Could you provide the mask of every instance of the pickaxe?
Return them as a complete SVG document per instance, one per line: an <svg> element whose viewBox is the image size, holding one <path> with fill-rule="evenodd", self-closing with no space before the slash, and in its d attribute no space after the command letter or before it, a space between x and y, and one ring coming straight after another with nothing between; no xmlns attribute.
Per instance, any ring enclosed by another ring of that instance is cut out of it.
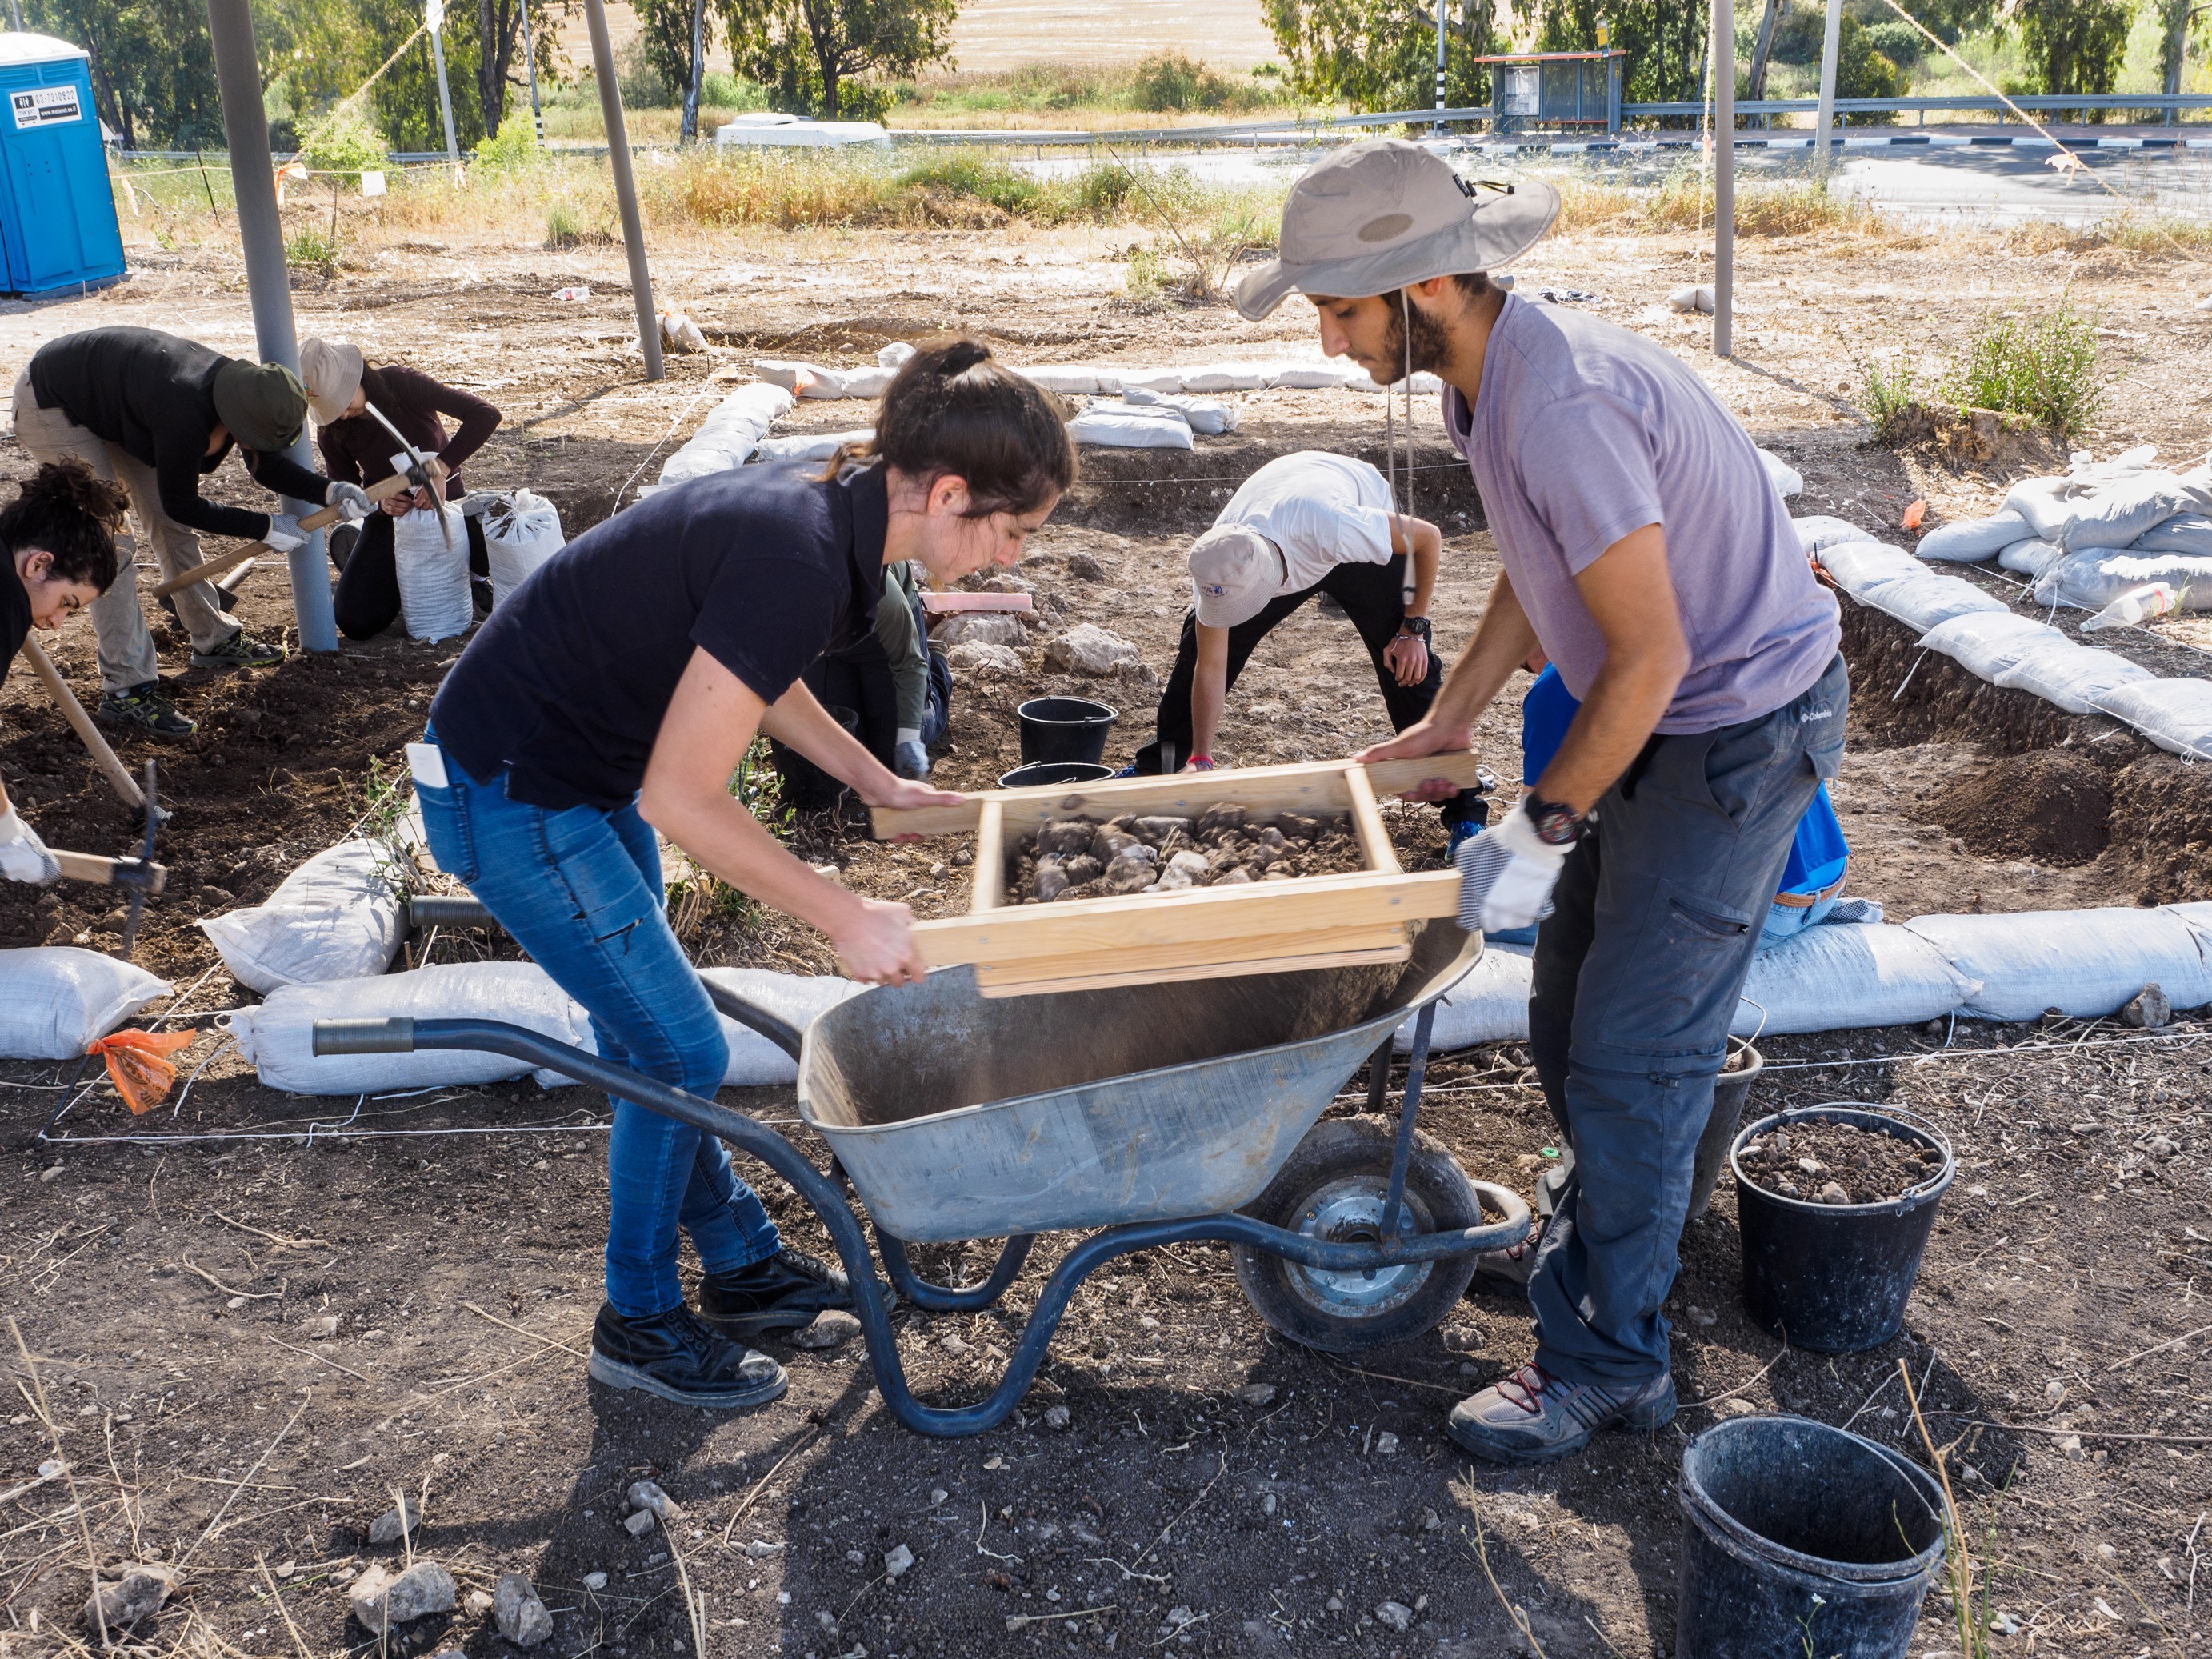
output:
<svg viewBox="0 0 2212 1659"><path fill-rule="evenodd" d="M122 801L151 819L146 795L83 708L73 691L36 640L26 635L20 651L45 685Z"/></svg>
<svg viewBox="0 0 2212 1659"><path fill-rule="evenodd" d="M166 883L166 867L153 861L156 835L161 817L155 806L155 763L149 759L145 763L144 794L148 807L142 852L138 858L113 859L51 848L49 852L64 878L124 888L128 896L128 911L122 942L122 957L128 961L134 949L136 931L146 900L161 893Z"/></svg>
<svg viewBox="0 0 2212 1659"><path fill-rule="evenodd" d="M392 464L415 488L427 492L435 511L447 548L453 545L441 483L430 475L428 460L419 452L374 404L364 399L365 409L402 447L405 454L392 456Z"/></svg>
<svg viewBox="0 0 2212 1659"><path fill-rule="evenodd" d="M187 570L182 571L157 583L151 591L155 599L166 598L198 581L212 580L247 560L272 550L264 543L257 541L242 544ZM405 476L394 476L367 488L366 492L372 502L378 503L411 487ZM328 506L299 520L302 530L315 531L328 526L343 515L339 506Z"/></svg>

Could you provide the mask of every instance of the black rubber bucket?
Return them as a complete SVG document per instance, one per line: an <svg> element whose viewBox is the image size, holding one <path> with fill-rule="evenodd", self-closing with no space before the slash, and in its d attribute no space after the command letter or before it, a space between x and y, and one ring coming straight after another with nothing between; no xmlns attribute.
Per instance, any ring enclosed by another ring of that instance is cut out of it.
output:
<svg viewBox="0 0 2212 1659"><path fill-rule="evenodd" d="M1021 759L1025 763L1054 762L1101 763L1109 731L1119 715L1110 706L1086 699L1054 696L1027 700L1017 708Z"/></svg>
<svg viewBox="0 0 2212 1659"><path fill-rule="evenodd" d="M1797 1109L1765 1117L1736 1133L1729 1158L1736 1179L1745 1304L1754 1322L1798 1347L1824 1352L1856 1352L1890 1340L1899 1330L1942 1196L1954 1178L1955 1162L1948 1142L1932 1127L1893 1113L1838 1105ZM1755 1185L1741 1166L1741 1149L1754 1137L1796 1122L1823 1120L1844 1123L1934 1148L1942 1155L1940 1170L1898 1200L1832 1206L1782 1196Z"/></svg>
<svg viewBox="0 0 2212 1659"><path fill-rule="evenodd" d="M1941 1492L1932 1476L1901 1455L1841 1430L1796 1416L1768 1415L1729 1419L1697 1436L1685 1451L1678 1496L1688 1524L1679 1567L1675 1659L1738 1659L1810 1654L1820 1659L1903 1659L1927 1589L1940 1571L1945 1551Z"/></svg>
<svg viewBox="0 0 2212 1659"><path fill-rule="evenodd" d="M1006 788L1097 781L1113 776L1112 769L1100 763L1070 761L1046 761L1024 763L1000 775L998 787Z"/></svg>
<svg viewBox="0 0 2212 1659"><path fill-rule="evenodd" d="M1686 1220L1696 1220L1706 1212L1735 1136L1750 1089L1763 1068L1763 1056L1751 1043L1740 1038L1730 1038L1726 1067L1716 1079L1712 1111L1695 1152L1692 1190Z"/></svg>

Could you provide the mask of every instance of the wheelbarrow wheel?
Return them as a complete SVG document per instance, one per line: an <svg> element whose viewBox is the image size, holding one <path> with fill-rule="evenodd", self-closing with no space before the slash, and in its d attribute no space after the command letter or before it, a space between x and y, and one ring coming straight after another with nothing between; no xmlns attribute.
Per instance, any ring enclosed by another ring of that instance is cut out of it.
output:
<svg viewBox="0 0 2212 1659"><path fill-rule="evenodd" d="M1419 1335L1441 1321L1464 1295L1476 1269L1473 1255L1361 1273L1333 1273L1305 1267L1254 1247L1232 1246L1236 1271L1243 1292L1267 1323L1294 1342L1328 1352L1351 1352L1382 1346ZM1327 1119L1315 1127L1245 1215L1291 1231L1347 1243L1377 1241L1393 1158L1395 1125L1376 1118ZM1467 1229L1483 1224L1478 1194L1449 1152L1435 1138L1416 1132L1399 1226L1402 1235Z"/></svg>

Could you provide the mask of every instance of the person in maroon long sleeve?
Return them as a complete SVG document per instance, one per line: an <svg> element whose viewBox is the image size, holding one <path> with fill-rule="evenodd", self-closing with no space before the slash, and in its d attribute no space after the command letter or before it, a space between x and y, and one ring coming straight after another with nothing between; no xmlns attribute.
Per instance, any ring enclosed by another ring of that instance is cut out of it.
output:
<svg viewBox="0 0 2212 1659"><path fill-rule="evenodd" d="M389 431L368 411L370 404L428 460L448 501L458 501L468 493L459 468L483 446L501 421L501 412L489 402L403 365L369 365L357 346L312 337L301 345L301 377L318 428L318 442L331 477L366 487L393 475L392 456L402 452ZM371 515L349 548L336 536L330 544L341 572L333 599L337 626L349 639L370 639L391 625L400 611L393 529L397 515L433 505L428 493L420 489L388 498L382 514ZM489 601L487 553L479 519L464 520L480 608ZM442 416L459 423L449 436Z"/></svg>

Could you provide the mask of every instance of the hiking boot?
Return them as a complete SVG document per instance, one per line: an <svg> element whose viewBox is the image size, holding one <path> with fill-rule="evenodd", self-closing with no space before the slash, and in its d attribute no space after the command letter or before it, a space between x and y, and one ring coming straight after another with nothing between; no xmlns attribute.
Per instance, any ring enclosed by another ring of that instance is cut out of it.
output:
<svg viewBox="0 0 2212 1659"><path fill-rule="evenodd" d="M251 639L240 630L204 652L195 647L191 659L192 667L234 669L271 667L286 660L283 648Z"/></svg>
<svg viewBox="0 0 2212 1659"><path fill-rule="evenodd" d="M642 1391L678 1404L715 1409L743 1409L766 1404L784 1395L788 1383L785 1370L768 1356L745 1348L705 1324L684 1305L648 1318L629 1318L604 1304L594 1323L587 1370L591 1378L614 1388Z"/></svg>
<svg viewBox="0 0 2212 1659"><path fill-rule="evenodd" d="M95 709L96 717L105 724L137 727L159 738L175 738L189 736L198 729L196 722L177 713L168 701L159 694L159 682L149 682L121 690L104 692Z"/></svg>
<svg viewBox="0 0 2212 1659"><path fill-rule="evenodd" d="M1468 1451L1495 1463L1524 1466L1579 1452L1599 1430L1617 1425L1646 1431L1671 1421L1677 1406L1670 1372L1632 1389L1608 1389L1559 1380L1532 1363L1455 1406L1447 1425L1449 1437Z"/></svg>
<svg viewBox="0 0 2212 1659"><path fill-rule="evenodd" d="M811 1324L817 1315L828 1310L853 1310L854 1299L846 1273L805 1253L787 1248L775 1255L737 1270L704 1275L699 1292L700 1316L726 1333L749 1339L769 1331L800 1328Z"/></svg>

